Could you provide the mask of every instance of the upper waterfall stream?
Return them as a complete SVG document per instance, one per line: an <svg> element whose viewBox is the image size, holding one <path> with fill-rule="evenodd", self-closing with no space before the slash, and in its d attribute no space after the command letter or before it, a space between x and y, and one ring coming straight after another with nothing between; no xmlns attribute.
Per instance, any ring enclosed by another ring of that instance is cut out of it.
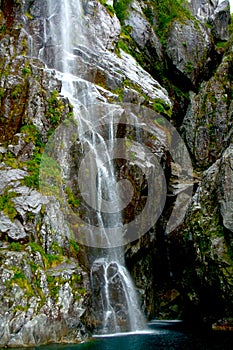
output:
<svg viewBox="0 0 233 350"><path fill-rule="evenodd" d="M140 310L136 292L130 276L125 266L124 258L123 239L116 233L120 230L124 236L121 212L121 204L113 160L117 151L117 146L114 142L116 135L116 129L113 116L109 115L105 124L105 130L107 124L107 140L95 127L95 108L90 108L94 100L93 84L80 78L83 68L79 67L75 52L92 50L91 44L88 39L84 13L81 0L48 0L48 12L44 22L44 46L40 52L40 56L49 67L57 70L62 83L62 95L68 98L73 107L74 115L78 125L79 145L80 151L83 157L90 152L95 160L87 170L87 165L83 165L84 171L92 172L97 169L96 176L93 176L93 184L87 193L83 193L84 200L90 207L95 208L95 216L91 210L86 220L94 220L99 229L91 233L91 247L99 246L94 242L104 242L105 249L91 248L91 281L93 292L93 313L97 319L95 333L100 334L106 334L141 330L146 328L144 316ZM113 234L109 236L106 227L112 229Z"/></svg>

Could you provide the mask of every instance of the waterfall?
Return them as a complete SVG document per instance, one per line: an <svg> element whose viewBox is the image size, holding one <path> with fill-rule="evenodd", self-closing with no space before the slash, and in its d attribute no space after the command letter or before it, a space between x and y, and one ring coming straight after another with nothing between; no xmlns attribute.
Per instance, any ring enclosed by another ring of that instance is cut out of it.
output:
<svg viewBox="0 0 233 350"><path fill-rule="evenodd" d="M92 101L93 88L92 84L81 79L75 51L85 48L91 50L86 32L82 0L48 0L48 12L44 22L44 46L40 52L40 56L49 67L57 70L62 82L62 94L69 99L74 108L74 115L77 120L80 137L80 145L83 153L90 152L94 155L95 163L92 167L98 169L95 183L85 199L86 201L92 201L91 206L95 208L96 214L95 219L99 228L98 240L108 242L105 249L92 248L91 281L93 292L93 310L96 320L96 334L106 334L119 332L138 331L145 328L145 321L140 309L136 292L131 278L125 266L123 244L118 234L109 236L105 227L110 227L114 230L121 228L123 236L123 226L121 214L121 204L119 197L117 180L113 161L116 150L114 140L116 136L116 130L113 115L108 118L108 140L106 141L102 134L92 126L95 117L88 108ZM98 195L93 196L92 190L96 191ZM92 239L97 240L94 231ZM82 131L88 129L88 133ZM94 248L97 244L91 244Z"/></svg>

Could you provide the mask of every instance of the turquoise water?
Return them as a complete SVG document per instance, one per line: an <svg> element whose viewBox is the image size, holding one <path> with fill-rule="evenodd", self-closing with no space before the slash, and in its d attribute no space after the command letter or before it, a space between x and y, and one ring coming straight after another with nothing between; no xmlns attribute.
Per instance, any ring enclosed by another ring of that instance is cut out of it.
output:
<svg viewBox="0 0 233 350"><path fill-rule="evenodd" d="M179 322L169 321L163 322L154 321L149 324L149 332L121 334L112 336L94 338L84 344L76 345L51 345L33 348L29 350L99 350L175 350L173 349L182 350L233 350L233 332L191 332L184 329L183 325Z"/></svg>

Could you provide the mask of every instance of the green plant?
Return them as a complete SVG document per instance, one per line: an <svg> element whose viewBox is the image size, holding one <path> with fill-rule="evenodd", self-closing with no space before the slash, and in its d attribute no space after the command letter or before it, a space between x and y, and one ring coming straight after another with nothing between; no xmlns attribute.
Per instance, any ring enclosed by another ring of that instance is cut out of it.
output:
<svg viewBox="0 0 233 350"><path fill-rule="evenodd" d="M64 260L64 257L62 255L54 254L46 254L44 250L41 245L36 242L31 242L27 245L31 247L32 252L34 252L34 253L38 252L40 253L44 263L45 267L45 268L49 268L57 266L60 263Z"/></svg>
<svg viewBox="0 0 233 350"><path fill-rule="evenodd" d="M153 103L153 109L157 112L162 114L165 115L170 118L172 114L172 107L168 105L161 99L155 99Z"/></svg>
<svg viewBox="0 0 233 350"><path fill-rule="evenodd" d="M189 61L188 61L185 66L185 71L187 74L191 74L192 73L194 69L193 64L193 62Z"/></svg>
<svg viewBox="0 0 233 350"><path fill-rule="evenodd" d="M18 242L11 242L9 246L9 249L13 251L22 251L23 249L23 245Z"/></svg>
<svg viewBox="0 0 233 350"><path fill-rule="evenodd" d="M41 255L44 255L45 253L41 245L36 242L30 242L28 245L31 249L33 253L39 252Z"/></svg>
<svg viewBox="0 0 233 350"><path fill-rule="evenodd" d="M4 97L5 93L5 89L1 87L0 88L0 100Z"/></svg>
<svg viewBox="0 0 233 350"><path fill-rule="evenodd" d="M173 20L176 19L183 21L186 19L191 17L191 13L188 9L186 0L153 0L153 5L154 3L155 8L157 23L157 33L159 36L161 40L162 44L166 44L166 40L165 40L167 33L169 27Z"/></svg>
<svg viewBox="0 0 233 350"><path fill-rule="evenodd" d="M52 195L56 197L59 201L63 198L61 195L61 189L59 185L61 185L62 187L63 182L60 165L58 163L53 157L50 157L46 152L41 159L40 170L40 180L41 188L43 188L43 193L47 195Z"/></svg>
<svg viewBox="0 0 233 350"><path fill-rule="evenodd" d="M6 26L5 22L4 25L3 23L0 27L0 34L5 34L7 29Z"/></svg>
<svg viewBox="0 0 233 350"><path fill-rule="evenodd" d="M15 84L13 91L12 90L10 97L11 95L11 98L15 99L19 98L19 97L22 92L23 86L21 84L17 84L16 86Z"/></svg>
<svg viewBox="0 0 233 350"><path fill-rule="evenodd" d="M114 0L113 2L113 6L116 14L122 25L124 22L128 17L129 16L128 9L129 6L132 1L133 0Z"/></svg>
<svg viewBox="0 0 233 350"><path fill-rule="evenodd" d="M14 202L11 200L17 196L18 195L14 192L13 191L9 192L6 189L3 194L0 197L0 211L3 211L5 215L6 215L12 220L14 219L17 214L17 212L14 206Z"/></svg>
<svg viewBox="0 0 233 350"><path fill-rule="evenodd" d="M220 41L222 42L217 42L215 46L215 49L219 49L220 48L225 50L227 48L228 44L228 42L224 41Z"/></svg>
<svg viewBox="0 0 233 350"><path fill-rule="evenodd" d="M32 73L30 68L26 65L22 68L22 73L25 77L29 75L31 75L31 73Z"/></svg>
<svg viewBox="0 0 233 350"><path fill-rule="evenodd" d="M27 18L32 20L33 18L33 16L28 12L26 12L25 15Z"/></svg>
<svg viewBox="0 0 233 350"><path fill-rule="evenodd" d="M152 8L150 6L146 6L148 7L143 8L143 11L148 20L151 25L153 25L154 21L154 14Z"/></svg>
<svg viewBox="0 0 233 350"><path fill-rule="evenodd" d="M76 241L72 240L69 241L71 253L74 253L72 254L77 255L77 254L79 250L79 246Z"/></svg>
<svg viewBox="0 0 233 350"><path fill-rule="evenodd" d="M37 129L34 125L29 124L21 127L20 131L23 136L24 141L28 143L33 143L35 146L33 150L33 153L32 158L25 163L24 167L26 164L29 175L25 177L22 181L23 184L29 187L39 188L39 172L41 160L44 149L44 145L42 141L41 135Z"/></svg>
<svg viewBox="0 0 233 350"><path fill-rule="evenodd" d="M80 202L78 198L76 198L72 191L73 190L69 187L66 187L65 191L68 197L68 204L69 204L73 207L78 208L80 206Z"/></svg>
<svg viewBox="0 0 233 350"><path fill-rule="evenodd" d="M57 90L53 90L55 91L52 91L49 99L48 100L48 110L46 115L50 122L53 127L57 127L60 124L62 115L64 108L64 106L61 99L59 99L59 94Z"/></svg>
<svg viewBox="0 0 233 350"><path fill-rule="evenodd" d="M107 11L110 15L110 16L114 16L115 12L114 8L110 5L106 3L106 0L100 0L100 3L105 6L105 7Z"/></svg>
<svg viewBox="0 0 233 350"><path fill-rule="evenodd" d="M117 43L117 49L120 50L120 49L124 51L125 51L125 52L130 54L130 51L126 43L121 39L119 39Z"/></svg>
<svg viewBox="0 0 233 350"><path fill-rule="evenodd" d="M56 241L53 241L52 245L51 246L51 250L57 255L61 255L63 254L63 250Z"/></svg>
<svg viewBox="0 0 233 350"><path fill-rule="evenodd" d="M10 285L12 286L15 284L16 284L25 291L27 296L30 297L34 296L34 292L32 288L32 286L30 282L22 271L18 268L13 267L12 269L14 272L14 276L12 277L10 281Z"/></svg>

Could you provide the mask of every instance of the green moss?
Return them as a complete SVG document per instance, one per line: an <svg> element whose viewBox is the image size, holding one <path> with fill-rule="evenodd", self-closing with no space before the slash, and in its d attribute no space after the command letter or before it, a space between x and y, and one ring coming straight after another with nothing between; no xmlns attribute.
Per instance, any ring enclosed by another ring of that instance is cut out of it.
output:
<svg viewBox="0 0 233 350"><path fill-rule="evenodd" d="M41 245L36 242L31 242L27 245L30 246L31 249L33 253L39 252L41 255L44 255L45 253Z"/></svg>
<svg viewBox="0 0 233 350"><path fill-rule="evenodd" d="M76 256L79 251L79 246L76 241L72 240L69 241L70 245L70 250L72 254L72 255Z"/></svg>
<svg viewBox="0 0 233 350"><path fill-rule="evenodd" d="M55 253L54 254L61 256L63 253L63 249L59 246L58 242L54 241L53 242L51 246L51 250Z"/></svg>
<svg viewBox="0 0 233 350"><path fill-rule="evenodd" d="M50 121L50 122L53 127L57 127L60 123L62 118L64 107L63 103L61 99L59 99L59 94L57 90L55 90L50 93L51 94L49 99L48 100L48 110L46 114L46 116Z"/></svg>
<svg viewBox="0 0 233 350"><path fill-rule="evenodd" d="M80 203L79 199L75 197L74 193L73 193L71 188L70 187L66 187L65 191L68 197L68 202L70 206L76 208L80 207Z"/></svg>
<svg viewBox="0 0 233 350"><path fill-rule="evenodd" d="M227 48L228 44L228 42L226 41L220 41L222 42L217 42L215 46L215 49L219 49L220 48L225 50Z"/></svg>
<svg viewBox="0 0 233 350"><path fill-rule="evenodd" d="M1 87L0 88L0 101L5 95L5 89Z"/></svg>
<svg viewBox="0 0 233 350"><path fill-rule="evenodd" d="M40 184L44 194L49 195L55 196L60 202L61 199L61 194L59 186L63 184L63 180L62 178L60 165L56 161L54 158L45 153L42 158L41 162L40 171Z"/></svg>
<svg viewBox="0 0 233 350"><path fill-rule="evenodd" d="M25 126L21 127L20 131L23 135L23 138L26 143L33 143L35 146L33 152L32 158L23 165L27 165L27 169L29 173L29 176L27 176L22 180L22 184L27 186L29 187L38 188L39 186L39 169L43 152L44 148L44 145L41 138L41 134L38 132L37 128L33 125L23 125Z"/></svg>
<svg viewBox="0 0 233 350"><path fill-rule="evenodd" d="M24 247L21 243L17 242L11 242L9 246L9 250L14 251L18 251L18 252L23 250L24 248Z"/></svg>
<svg viewBox="0 0 233 350"><path fill-rule="evenodd" d="M22 168L23 164L19 161L16 158L12 153L8 151L4 156L4 163L9 167L14 168L12 169Z"/></svg>
<svg viewBox="0 0 233 350"><path fill-rule="evenodd" d="M124 22L128 17L129 16L128 9L129 6L132 1L133 0L114 0L113 2L113 6L116 14L122 25L124 24Z"/></svg>
<svg viewBox="0 0 233 350"><path fill-rule="evenodd" d="M48 276L47 279L49 289L50 293L53 298L58 299L58 294L60 287L58 283L59 282L58 278L52 276Z"/></svg>
<svg viewBox="0 0 233 350"><path fill-rule="evenodd" d="M86 289L84 288L78 288L78 290L77 290L80 295L85 295L86 293Z"/></svg>
<svg viewBox="0 0 233 350"><path fill-rule="evenodd" d="M28 305L24 306L20 305L16 305L13 309L12 312L15 313L19 311L22 312L26 312L28 310L29 306Z"/></svg>
<svg viewBox="0 0 233 350"><path fill-rule="evenodd" d="M31 242L28 244L31 248L32 252L37 253L35 252L39 252L40 253L44 263L46 269L49 268L55 267L59 264L64 261L65 257L61 254L46 254L44 250L41 245L35 242Z"/></svg>
<svg viewBox="0 0 233 350"><path fill-rule="evenodd" d="M100 0L100 3L105 6L106 9L110 16L113 17L115 13L114 7L106 3L106 0Z"/></svg>
<svg viewBox="0 0 233 350"><path fill-rule="evenodd" d="M12 220L16 217L17 213L17 212L14 206L14 202L11 200L17 196L18 195L14 192L13 191L9 192L6 189L3 194L0 197L0 211L3 211L5 215L6 215Z"/></svg>
<svg viewBox="0 0 233 350"><path fill-rule="evenodd" d="M5 22L4 24L0 25L0 35L2 35L6 34L7 30Z"/></svg>
<svg viewBox="0 0 233 350"><path fill-rule="evenodd" d="M14 271L14 275L9 282L9 283L11 287L16 284L17 285L22 289L23 289L26 296L30 298L30 297L34 296L35 293L34 292L31 283L22 271L21 269L14 267L11 269Z"/></svg>
<svg viewBox="0 0 233 350"><path fill-rule="evenodd" d="M185 73L190 74L192 73L194 69L193 64L193 62L189 61L188 61L185 66Z"/></svg>
<svg viewBox="0 0 233 350"><path fill-rule="evenodd" d="M29 66L25 64L25 65L22 69L22 73L24 77L28 77L27 76L32 74L31 70Z"/></svg>
<svg viewBox="0 0 233 350"><path fill-rule="evenodd" d="M155 99L153 102L153 107L152 107L155 111L164 115L170 118L172 114L172 107L167 104L166 103L164 100L160 99Z"/></svg>
<svg viewBox="0 0 233 350"><path fill-rule="evenodd" d="M26 12L25 15L28 19L32 20L33 18L33 16L28 12Z"/></svg>
<svg viewBox="0 0 233 350"><path fill-rule="evenodd" d="M155 8L157 27L156 26L158 36L159 36L162 44L165 45L166 43L166 37L171 24L175 19L180 21L183 22L188 18L192 18L190 11L188 10L187 1L185 0L153 0L152 2Z"/></svg>
<svg viewBox="0 0 233 350"><path fill-rule="evenodd" d="M117 43L117 49L119 50L121 49L127 53L131 54L129 53L131 53L130 50L125 42L121 39L119 39L119 41Z"/></svg>
<svg viewBox="0 0 233 350"><path fill-rule="evenodd" d="M150 24L153 25L154 23L154 13L151 7L152 6L148 6L144 8L143 7L143 11Z"/></svg>
<svg viewBox="0 0 233 350"><path fill-rule="evenodd" d="M12 92L11 93L10 97L14 99L18 99L20 96L22 92L23 88L24 87L20 84L16 84L18 85L15 85Z"/></svg>
<svg viewBox="0 0 233 350"><path fill-rule="evenodd" d="M62 255L48 254L44 254L44 259L45 267L47 268L51 268L55 267L60 264L60 263L64 261L64 257Z"/></svg>

